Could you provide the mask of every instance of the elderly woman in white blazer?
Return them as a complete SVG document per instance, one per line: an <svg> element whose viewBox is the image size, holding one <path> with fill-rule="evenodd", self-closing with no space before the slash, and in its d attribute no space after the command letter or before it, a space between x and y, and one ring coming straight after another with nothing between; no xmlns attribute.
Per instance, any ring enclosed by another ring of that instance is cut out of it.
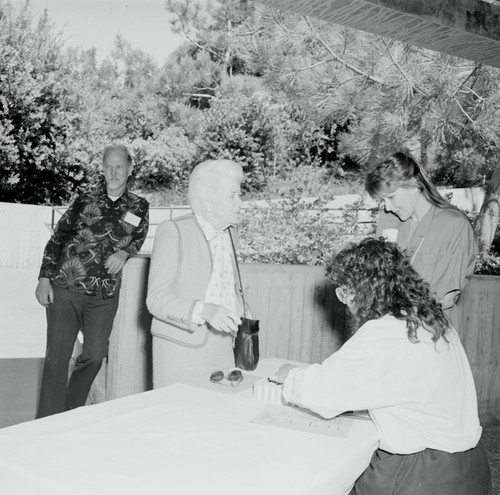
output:
<svg viewBox="0 0 500 495"><path fill-rule="evenodd" d="M156 234L151 259L147 300L147 306L153 317L151 330L153 337L153 387L157 388L204 375L209 376L213 370L234 368L233 341L243 310L238 287L230 231L238 223L241 206L240 187L244 177L241 166L229 160L212 160L200 164L191 173L189 187L189 197L192 213L160 224Z"/></svg>

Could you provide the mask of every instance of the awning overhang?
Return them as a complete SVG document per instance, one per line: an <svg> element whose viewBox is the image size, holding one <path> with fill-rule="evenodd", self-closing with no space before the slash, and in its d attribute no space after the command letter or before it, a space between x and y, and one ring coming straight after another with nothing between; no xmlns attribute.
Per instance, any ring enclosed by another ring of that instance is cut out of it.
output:
<svg viewBox="0 0 500 495"><path fill-rule="evenodd" d="M268 0L259 2L273 8L317 18L326 21L397 40L410 44L452 55L488 65L500 68L500 0L459 0L453 1L429 0Z"/></svg>

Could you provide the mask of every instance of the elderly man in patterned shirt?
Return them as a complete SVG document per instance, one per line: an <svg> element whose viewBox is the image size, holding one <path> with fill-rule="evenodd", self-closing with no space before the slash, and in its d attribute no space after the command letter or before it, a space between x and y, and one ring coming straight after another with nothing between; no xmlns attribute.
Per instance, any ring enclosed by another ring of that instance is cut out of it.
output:
<svg viewBox="0 0 500 495"><path fill-rule="evenodd" d="M149 225L147 201L130 192L126 187L133 168L132 159L126 147L114 144L104 150L102 169L105 182L94 191L78 196L60 219L45 249L35 295L39 303L47 309L47 344L41 388L36 418L43 417L85 405L90 388L107 354L109 338L117 308L122 269L129 258L135 256L140 249L146 237ZM84 339L82 349L68 383L68 371L74 345L80 330Z"/></svg>

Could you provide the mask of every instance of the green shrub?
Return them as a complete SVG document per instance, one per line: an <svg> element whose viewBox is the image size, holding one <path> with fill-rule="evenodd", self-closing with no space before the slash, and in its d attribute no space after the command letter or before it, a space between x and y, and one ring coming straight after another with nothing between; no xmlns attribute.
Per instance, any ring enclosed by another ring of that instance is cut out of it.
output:
<svg viewBox="0 0 500 495"><path fill-rule="evenodd" d="M261 191L271 180L288 176L298 167L318 167L323 164L332 165L327 158L335 155L335 126L325 129L317 123L314 123L308 114L299 110L291 103L261 92L250 95L232 95L213 99L210 108L203 113L198 144L203 153L202 158L226 158L235 160L243 165L247 179L245 185L246 191Z"/></svg>
<svg viewBox="0 0 500 495"><path fill-rule="evenodd" d="M475 274L492 275L500 276L500 256L490 253L480 254L477 259L474 272Z"/></svg>
<svg viewBox="0 0 500 495"><path fill-rule="evenodd" d="M146 191L162 189L181 190L186 188L191 169L196 164L197 148L195 144L191 142L180 128L172 126L162 131L157 138L145 139L135 139L129 144L135 160L134 186Z"/></svg>
<svg viewBox="0 0 500 495"><path fill-rule="evenodd" d="M266 188L262 191L254 191L246 194L246 199L295 198L320 197L326 200L330 200L339 195L353 194L357 194L362 191L363 187L358 180L344 179L340 180L332 173L332 169L310 165L298 165L288 173L269 177L267 181Z"/></svg>
<svg viewBox="0 0 500 495"><path fill-rule="evenodd" d="M46 15L42 16L37 24L32 20L29 2L16 6L8 2L0 2L0 196L3 201L39 204L67 201L84 176L79 166L66 151L68 145L74 138L74 130L78 123L81 107L74 81L73 67L61 48L61 39L54 31Z"/></svg>
<svg viewBox="0 0 500 495"><path fill-rule="evenodd" d="M350 242L358 240L373 233L373 225L362 225L357 222L358 212L364 206L362 200L345 207L339 217L324 208L326 200L320 199L309 202L298 199L288 199L277 202L273 201L261 202L245 207L240 230L241 234L240 249L239 253L242 261L247 262L282 264L322 265L336 252Z"/></svg>
<svg viewBox="0 0 500 495"><path fill-rule="evenodd" d="M224 158L233 160L242 164L247 178L246 185L248 189L261 189L265 183L264 171L271 155L272 141L272 126L264 105L257 97L243 97L237 98L214 100L211 106L203 115L201 130L200 147L204 152L203 159Z"/></svg>
<svg viewBox="0 0 500 495"><path fill-rule="evenodd" d="M433 182L438 185L446 185L453 184L454 187L470 187L482 185L486 178L490 177L496 165L497 159L496 154L489 150L485 150L481 143L471 139L469 137L457 142L452 146L446 147L437 151L434 167L429 170L429 174Z"/></svg>

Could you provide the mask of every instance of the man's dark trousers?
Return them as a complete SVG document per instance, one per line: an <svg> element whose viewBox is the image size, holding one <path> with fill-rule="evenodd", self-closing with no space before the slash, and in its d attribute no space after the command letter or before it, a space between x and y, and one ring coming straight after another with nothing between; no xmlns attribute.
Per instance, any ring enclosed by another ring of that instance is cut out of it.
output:
<svg viewBox="0 0 500 495"><path fill-rule="evenodd" d="M47 308L47 343L43 374L36 418L48 416L84 405L93 382L108 351L108 342L118 305L118 296L104 299L100 290L96 295L86 295L58 287L53 283L54 301ZM81 329L84 340L81 353L76 360L76 365L68 384L68 369L77 335Z"/></svg>

